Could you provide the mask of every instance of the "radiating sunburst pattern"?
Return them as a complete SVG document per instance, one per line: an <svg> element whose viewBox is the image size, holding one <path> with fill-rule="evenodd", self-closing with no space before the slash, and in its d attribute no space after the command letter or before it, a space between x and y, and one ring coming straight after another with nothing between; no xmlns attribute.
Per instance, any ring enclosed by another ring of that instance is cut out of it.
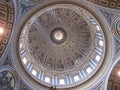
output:
<svg viewBox="0 0 120 90"><path fill-rule="evenodd" d="M29 45L30 53L41 66L41 64L44 66L48 69L57 70L64 70L69 69L74 67L78 64L83 64L85 60L84 60L87 55L89 54L91 46L91 36L90 29L86 22L79 14L72 10L65 8L57 8L55 9L49 10L43 13L35 20L33 24L30 28L28 36L28 41ZM55 43L50 37L54 37L55 36L51 36L51 32L56 31L57 31L56 28L58 28L58 31L64 32L63 33L64 36L63 39L58 41L59 44ZM64 35L65 34L67 35Z"/></svg>

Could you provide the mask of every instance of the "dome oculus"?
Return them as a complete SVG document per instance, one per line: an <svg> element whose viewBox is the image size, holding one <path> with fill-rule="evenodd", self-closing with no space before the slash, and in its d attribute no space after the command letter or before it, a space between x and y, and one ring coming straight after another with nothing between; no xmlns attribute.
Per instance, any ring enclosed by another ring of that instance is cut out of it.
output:
<svg viewBox="0 0 120 90"><path fill-rule="evenodd" d="M52 32L51 30L51 35L50 36L53 43L57 44L61 44L65 42L67 38L67 34L65 30L61 28L55 28Z"/></svg>

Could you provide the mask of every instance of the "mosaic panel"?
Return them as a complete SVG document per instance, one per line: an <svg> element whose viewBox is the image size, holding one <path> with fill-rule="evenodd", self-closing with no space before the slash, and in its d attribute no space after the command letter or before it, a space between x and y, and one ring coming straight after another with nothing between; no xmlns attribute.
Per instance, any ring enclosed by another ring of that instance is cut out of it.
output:
<svg viewBox="0 0 120 90"><path fill-rule="evenodd" d="M15 80L13 76L10 72L6 71L2 71L4 72L0 72L0 90L13 90L15 85Z"/></svg>

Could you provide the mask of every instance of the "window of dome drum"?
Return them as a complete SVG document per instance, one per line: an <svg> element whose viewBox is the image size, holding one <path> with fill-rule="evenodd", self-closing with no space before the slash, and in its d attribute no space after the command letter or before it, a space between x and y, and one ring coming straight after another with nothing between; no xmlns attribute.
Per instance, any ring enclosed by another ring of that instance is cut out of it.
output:
<svg viewBox="0 0 120 90"><path fill-rule="evenodd" d="M23 63L26 64L27 62L27 60L24 56L23 61Z"/></svg>
<svg viewBox="0 0 120 90"><path fill-rule="evenodd" d="M101 57L98 55L96 55L95 59L99 62Z"/></svg>
<svg viewBox="0 0 120 90"><path fill-rule="evenodd" d="M100 46L103 46L103 41L100 40L99 43Z"/></svg>
<svg viewBox="0 0 120 90"><path fill-rule="evenodd" d="M50 78L49 77L45 77L45 82L50 83Z"/></svg>
<svg viewBox="0 0 120 90"><path fill-rule="evenodd" d="M87 73L91 73L93 70L92 71L91 67L89 67L86 69Z"/></svg>
<svg viewBox="0 0 120 90"><path fill-rule="evenodd" d="M37 75L37 71L36 71L33 69L31 73L35 76Z"/></svg>
<svg viewBox="0 0 120 90"><path fill-rule="evenodd" d="M73 77L75 78L74 79L75 81L79 81L79 76L77 75Z"/></svg>
<svg viewBox="0 0 120 90"><path fill-rule="evenodd" d="M60 79L59 82L60 86L61 85L65 84L65 80L64 79Z"/></svg>
<svg viewBox="0 0 120 90"><path fill-rule="evenodd" d="M97 24L96 26L97 30L100 30L100 28Z"/></svg>

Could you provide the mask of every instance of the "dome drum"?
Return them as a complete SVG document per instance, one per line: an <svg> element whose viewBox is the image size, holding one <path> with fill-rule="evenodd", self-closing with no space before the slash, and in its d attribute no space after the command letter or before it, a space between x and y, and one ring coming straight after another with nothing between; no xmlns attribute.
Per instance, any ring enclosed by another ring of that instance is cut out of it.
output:
<svg viewBox="0 0 120 90"><path fill-rule="evenodd" d="M106 39L105 33L102 26L101 25L90 11L81 6L81 7L77 5L71 4L54 4L56 5L51 5L42 9L40 9L25 21L25 23L21 29L19 35L17 36L19 41L18 41L17 45L18 53L17 53L20 61L26 73L37 83L39 83L48 87L52 86L56 86L58 88L68 88L83 84L87 81L95 77L93 77L99 70L101 66L104 61L103 61L105 53L106 45L105 39Z"/></svg>

